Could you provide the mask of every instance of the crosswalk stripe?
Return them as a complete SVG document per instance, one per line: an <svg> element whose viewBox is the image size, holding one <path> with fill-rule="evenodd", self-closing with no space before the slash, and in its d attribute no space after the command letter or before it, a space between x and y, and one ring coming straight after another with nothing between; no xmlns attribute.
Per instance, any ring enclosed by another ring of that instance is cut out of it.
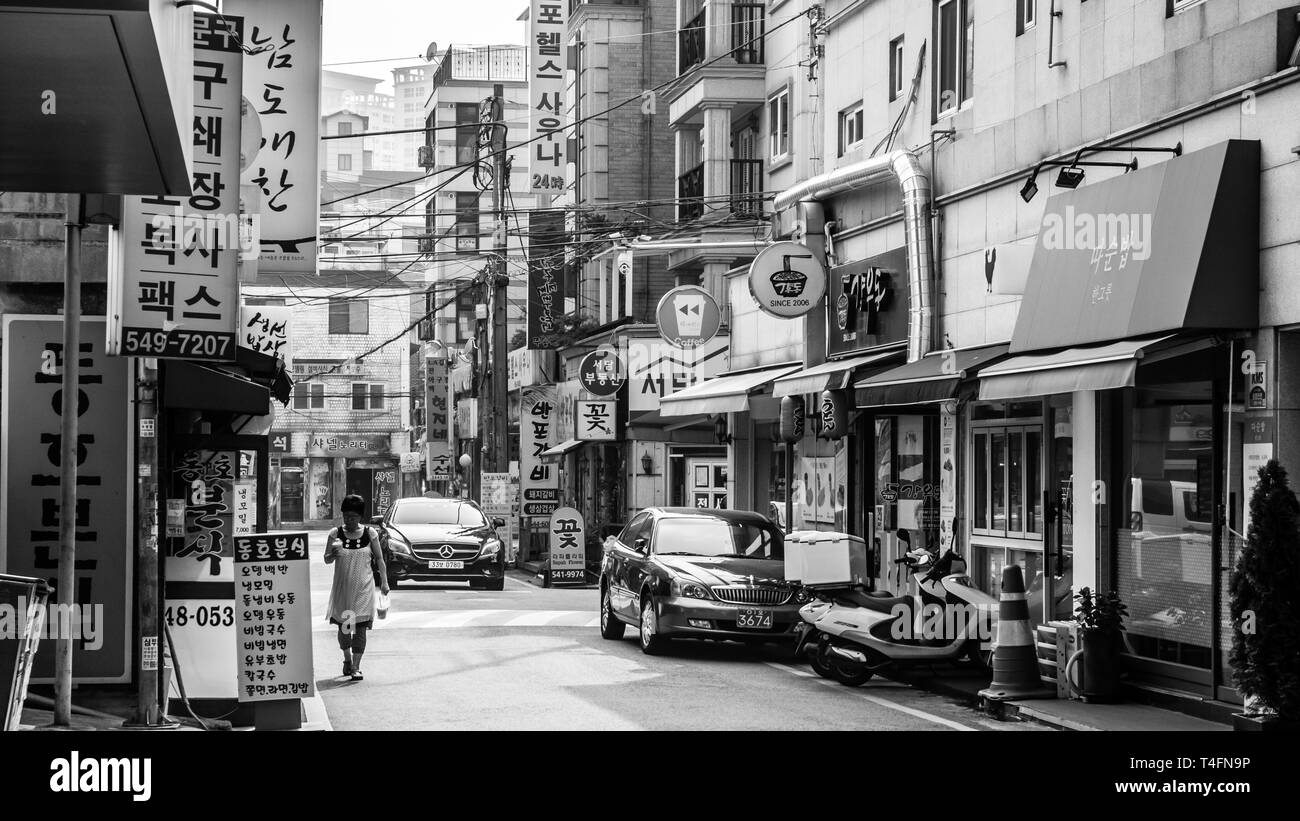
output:
<svg viewBox="0 0 1300 821"><path fill-rule="evenodd" d="M569 627L594 628L599 626L599 615L587 610L578 611L477 609L473 610L424 611L390 612L386 619L376 623L377 629L440 629L506 627ZM313 627L313 632L335 632L335 626L325 623L322 613Z"/></svg>

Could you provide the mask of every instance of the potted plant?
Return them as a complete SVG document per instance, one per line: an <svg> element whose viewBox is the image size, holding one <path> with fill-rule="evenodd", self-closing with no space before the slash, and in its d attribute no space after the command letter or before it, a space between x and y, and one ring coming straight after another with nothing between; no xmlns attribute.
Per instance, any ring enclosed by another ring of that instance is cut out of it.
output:
<svg viewBox="0 0 1300 821"><path fill-rule="evenodd" d="M1115 700L1119 694L1120 654L1122 643L1123 620L1127 615L1127 608L1116 591L1097 595L1089 587L1083 587L1075 597L1077 604L1075 612L1080 634L1082 677L1080 693L1085 701L1098 702Z"/></svg>
<svg viewBox="0 0 1300 821"><path fill-rule="evenodd" d="M1250 501L1250 525L1230 582L1230 610L1234 628L1230 662L1236 687L1246 701L1246 711L1234 716L1234 728L1245 730L1300 730L1300 503L1289 487L1287 473L1275 459L1258 470L1258 481Z"/></svg>

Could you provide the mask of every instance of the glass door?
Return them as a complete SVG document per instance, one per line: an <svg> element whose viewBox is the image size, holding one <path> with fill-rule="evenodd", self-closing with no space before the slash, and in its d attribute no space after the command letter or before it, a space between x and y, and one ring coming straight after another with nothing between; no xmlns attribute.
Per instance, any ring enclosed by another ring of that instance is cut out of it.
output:
<svg viewBox="0 0 1300 821"><path fill-rule="evenodd" d="M727 460L694 458L687 460L687 481L690 487L689 502L691 507L711 509L724 509L728 507L727 490Z"/></svg>

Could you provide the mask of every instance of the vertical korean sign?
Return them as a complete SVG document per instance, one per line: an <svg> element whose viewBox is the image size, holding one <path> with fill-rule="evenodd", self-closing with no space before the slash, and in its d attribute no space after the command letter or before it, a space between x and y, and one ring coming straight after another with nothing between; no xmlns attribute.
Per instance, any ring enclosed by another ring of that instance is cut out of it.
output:
<svg viewBox="0 0 1300 821"><path fill-rule="evenodd" d="M541 349L556 349L566 344L561 319L565 311L564 267L565 263L565 220L563 211L533 210L529 215L527 332L527 346L530 350Z"/></svg>
<svg viewBox="0 0 1300 821"><path fill-rule="evenodd" d="M557 410L554 385L523 389L521 400L520 419L520 477L523 517L548 516L558 507L559 491L558 467L541 461L541 454L555 443Z"/></svg>
<svg viewBox="0 0 1300 821"><path fill-rule="evenodd" d="M81 322L76 532L75 609L59 618L73 640L73 677L80 683L129 681L132 590L132 498L128 362L105 356L103 318L85 318ZM3 390L0 411L5 439L0 467L0 572L55 581L58 574L60 485L61 378L64 359L63 324L60 318L8 315L3 320ZM43 643L35 658L33 680L50 680L54 673L53 642ZM47 630L58 629L47 620Z"/></svg>
<svg viewBox="0 0 1300 821"><path fill-rule="evenodd" d="M583 517L576 509L566 507L557 509L552 515L550 520L549 577L551 584L581 584L585 582L585 529Z"/></svg>
<svg viewBox="0 0 1300 821"><path fill-rule="evenodd" d="M243 95L249 107L246 115L261 136L254 155L247 158L242 180L261 193L259 271L316 273L319 184L318 159L322 8L321 0L226 0L225 14L243 15L247 36L244 41L255 53L244 57Z"/></svg>
<svg viewBox="0 0 1300 821"><path fill-rule="evenodd" d="M449 386L449 369L446 360L430 357L426 361L426 387L425 396L426 418L426 441L430 443L439 442L446 444L449 440L449 421L448 408Z"/></svg>
<svg viewBox="0 0 1300 821"><path fill-rule="evenodd" d="M535 193L548 192L557 193L565 190L566 150L566 135L562 128L565 119L563 101L567 64L565 42L567 0L531 0L529 58L530 139L536 140L530 144L530 190Z"/></svg>
<svg viewBox="0 0 1300 821"><path fill-rule="evenodd" d="M315 694L313 668L308 532L283 532L236 536L234 547L237 591L238 700L244 702L310 697Z"/></svg>
<svg viewBox="0 0 1300 821"><path fill-rule="evenodd" d="M111 265L109 354L234 362L239 309L237 274L239 247L240 94L242 22L239 18L194 14L194 83L192 196L125 196L121 226L122 270Z"/></svg>

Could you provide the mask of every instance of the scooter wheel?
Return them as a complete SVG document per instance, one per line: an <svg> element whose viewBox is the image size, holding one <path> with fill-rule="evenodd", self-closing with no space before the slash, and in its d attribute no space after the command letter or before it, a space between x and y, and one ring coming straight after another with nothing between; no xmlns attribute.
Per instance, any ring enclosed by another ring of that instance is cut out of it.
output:
<svg viewBox="0 0 1300 821"><path fill-rule="evenodd" d="M868 670L858 671L851 671L837 664L833 667L833 678L840 683L847 686L856 687L861 686L871 679L874 675L873 671Z"/></svg>
<svg viewBox="0 0 1300 821"><path fill-rule="evenodd" d="M823 678L834 680L838 680L834 667L823 660L820 653L813 653L810 660L813 671Z"/></svg>

